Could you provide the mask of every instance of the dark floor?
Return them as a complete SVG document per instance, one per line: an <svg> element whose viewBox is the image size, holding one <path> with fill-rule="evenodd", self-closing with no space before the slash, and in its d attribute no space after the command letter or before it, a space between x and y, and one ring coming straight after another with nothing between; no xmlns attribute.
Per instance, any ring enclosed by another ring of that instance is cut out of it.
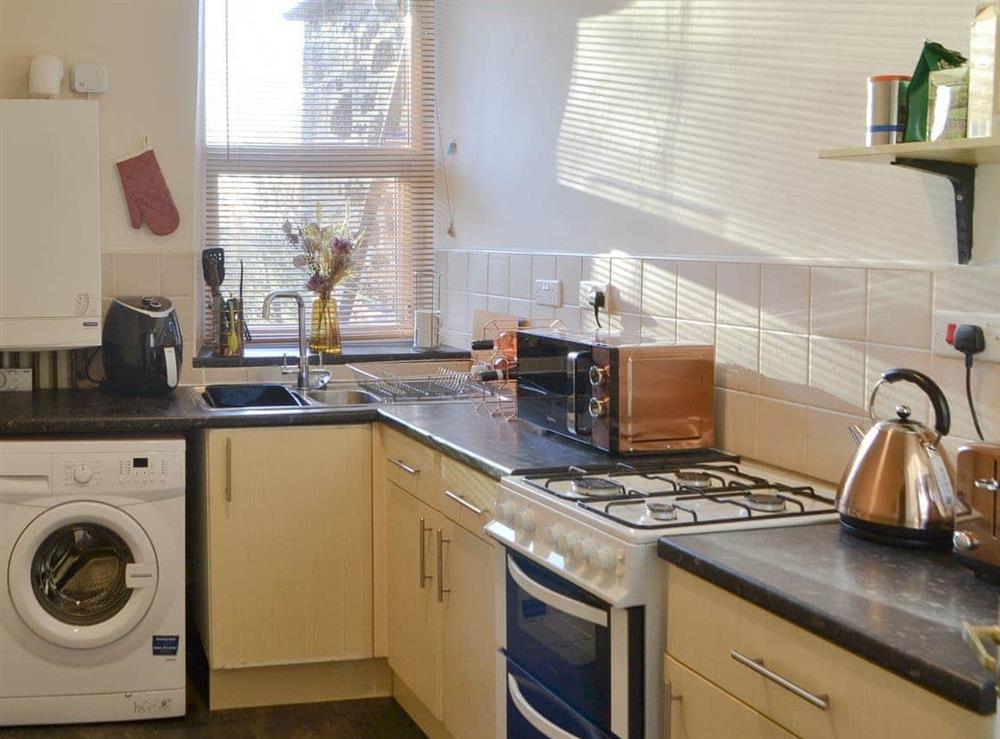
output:
<svg viewBox="0 0 1000 739"><path fill-rule="evenodd" d="M0 739L178 739L193 737L208 739L236 737L250 739L295 739L307 737L330 739L427 739L417 726L392 698L385 698L208 712L206 698L207 693L205 659L194 630L189 627L187 714L184 718L82 725L44 726L0 729Z"/></svg>

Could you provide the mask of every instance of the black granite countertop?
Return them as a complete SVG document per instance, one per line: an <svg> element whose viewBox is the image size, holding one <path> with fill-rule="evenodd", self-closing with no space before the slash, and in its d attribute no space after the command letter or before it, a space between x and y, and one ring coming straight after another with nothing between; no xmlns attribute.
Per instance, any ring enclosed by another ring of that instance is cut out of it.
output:
<svg viewBox="0 0 1000 739"><path fill-rule="evenodd" d="M838 523L659 538L658 550L660 557L970 710L983 714L995 713L997 700L992 676L980 665L961 637L963 621L981 624L997 623L998 588L975 578L970 570L957 564L949 553L920 552L866 542L843 532Z"/></svg>
<svg viewBox="0 0 1000 739"><path fill-rule="evenodd" d="M257 411L207 409L195 401L191 388L183 387L171 394L153 398L120 397L104 390L46 390L29 393L0 393L0 436L56 434L79 434L176 433L204 427L227 427L321 425L381 421L497 479L509 473L613 463L616 458L593 448L535 428L520 421L509 422L477 410L468 402L438 402L337 408L322 408Z"/></svg>
<svg viewBox="0 0 1000 739"><path fill-rule="evenodd" d="M0 436L54 434L108 434L181 432L200 427L280 426L370 422L378 419L378 408L373 406L322 409L249 411L241 410L209 410L196 403L191 388L183 387L168 395L151 398L122 397L103 390L50 390L0 393Z"/></svg>
<svg viewBox="0 0 1000 739"><path fill-rule="evenodd" d="M385 362L427 360L456 360L469 359L471 350L447 346L441 346L434 349L414 349L411 342L360 341L344 343L342 353L337 355L323 354L323 366L356 362ZM297 345L276 345L260 344L247 347L242 357L223 357L214 355L211 347L204 347L193 357L193 367L201 368L280 366L286 354L288 364L297 364L298 350ZM321 364L319 355L310 353L309 362L313 365Z"/></svg>
<svg viewBox="0 0 1000 739"><path fill-rule="evenodd" d="M463 403L389 405L380 407L380 418L384 423L497 479L505 475L566 468L571 465L583 467L612 464L619 458L583 444L537 428L519 420L508 421Z"/></svg>

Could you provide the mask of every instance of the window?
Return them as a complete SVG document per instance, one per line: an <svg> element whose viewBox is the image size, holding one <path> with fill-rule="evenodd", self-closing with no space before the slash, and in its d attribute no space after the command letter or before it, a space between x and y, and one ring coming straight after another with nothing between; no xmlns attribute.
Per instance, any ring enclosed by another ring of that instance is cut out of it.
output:
<svg viewBox="0 0 1000 739"><path fill-rule="evenodd" d="M281 227L286 218L297 224L313 220L319 203L324 223L337 222L349 207L352 228L365 230L365 245L354 255L352 271L335 290L344 338L406 337L412 334L412 310L430 303L430 280L415 280L416 273L432 269L434 190L434 37L433 0L205 0L205 246L226 248L224 295L238 292L240 259L244 266L244 309L254 340L286 340L296 333L295 307L291 301L276 301L270 323L260 319L263 296L275 289L303 290L307 275L291 263L298 248L288 243Z"/></svg>

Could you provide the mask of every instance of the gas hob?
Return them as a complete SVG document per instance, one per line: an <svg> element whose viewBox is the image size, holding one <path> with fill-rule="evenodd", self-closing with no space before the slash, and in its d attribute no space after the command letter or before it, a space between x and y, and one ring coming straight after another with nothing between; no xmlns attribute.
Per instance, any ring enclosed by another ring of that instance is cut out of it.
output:
<svg viewBox="0 0 1000 739"><path fill-rule="evenodd" d="M730 522L736 527L743 523L833 513L833 492L750 464L740 464L733 459L720 462L685 465L659 465L645 468L621 463L611 470L591 471L573 468L560 475L531 475L521 478L524 484L562 500L575 502L582 509L599 515L630 529L662 531Z"/></svg>
<svg viewBox="0 0 1000 739"><path fill-rule="evenodd" d="M807 524L837 520L833 487L754 462L744 462L721 453L716 461L640 462L591 469L569 468L565 472L511 476L500 481L495 517L486 528L488 533L508 548L519 551L611 603L621 605L642 602L646 570L655 556L655 541L661 536Z"/></svg>

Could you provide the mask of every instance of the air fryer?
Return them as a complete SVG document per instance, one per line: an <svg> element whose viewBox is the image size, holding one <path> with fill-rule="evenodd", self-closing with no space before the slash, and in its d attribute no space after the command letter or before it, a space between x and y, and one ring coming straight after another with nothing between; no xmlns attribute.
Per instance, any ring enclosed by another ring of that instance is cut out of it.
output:
<svg viewBox="0 0 1000 739"><path fill-rule="evenodd" d="M175 309L167 298L151 296L114 298L104 322L102 347L106 386L114 392L127 395L150 396L166 394L177 386L182 358L183 340Z"/></svg>

